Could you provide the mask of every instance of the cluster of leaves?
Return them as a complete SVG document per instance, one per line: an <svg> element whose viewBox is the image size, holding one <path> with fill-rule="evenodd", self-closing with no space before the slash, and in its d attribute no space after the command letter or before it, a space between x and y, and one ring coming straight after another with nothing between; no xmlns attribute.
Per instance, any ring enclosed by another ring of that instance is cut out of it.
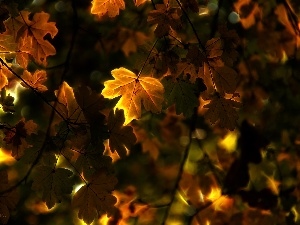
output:
<svg viewBox="0 0 300 225"><path fill-rule="evenodd" d="M1 16L0 21L0 81L2 113L0 117L1 154L11 160L0 160L0 224L13 224L21 221L28 224L46 224L50 219L47 215L63 213L67 213L75 221L80 219L89 224L171 224L175 221L184 224L273 224L296 224L300 213L299 164L298 155L300 139L299 131L300 117L294 113L300 109L299 92L298 60L299 23L294 5L287 1L238 0L232 3L221 1L169 0L148 2L144 0L128 1L121 0L65 1L5 1L0 1ZM240 20L234 25L223 23L232 9L240 13ZM237 145L231 148L220 143L223 138L233 137Z"/></svg>

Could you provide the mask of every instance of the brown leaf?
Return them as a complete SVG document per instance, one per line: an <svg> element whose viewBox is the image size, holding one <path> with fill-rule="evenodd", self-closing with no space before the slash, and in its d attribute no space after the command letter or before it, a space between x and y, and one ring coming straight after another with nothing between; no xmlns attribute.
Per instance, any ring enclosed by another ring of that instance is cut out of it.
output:
<svg viewBox="0 0 300 225"><path fill-rule="evenodd" d="M133 132L133 128L130 126L123 126L124 120L125 122L124 114L123 110L116 110L114 114L113 110L112 110L109 115L108 120L108 127L110 135L109 142L109 146L111 151L113 152L116 150L118 154L121 158L125 158L127 151L125 149L130 150L133 145L135 144L136 140L136 138Z"/></svg>
<svg viewBox="0 0 300 225"><path fill-rule="evenodd" d="M209 104L204 105L204 108L208 108L208 109L205 114L205 118L211 122L213 124L219 121L219 125L224 128L226 128L230 130L234 130L238 119L238 115L235 109L233 108L239 108L242 104L231 99L225 99L225 98L218 95L213 98Z"/></svg>
<svg viewBox="0 0 300 225"><path fill-rule="evenodd" d="M75 194L73 198L72 204L74 208L79 208L78 218L82 219L88 224L92 223L96 219L97 219L102 215L106 213L109 215L113 214L114 210L115 210L114 205L118 200L110 193L114 190L114 188L117 183L117 179L113 175L107 174L102 171L97 174L92 178L90 182L79 189Z"/></svg>
<svg viewBox="0 0 300 225"><path fill-rule="evenodd" d="M166 6L165 4L157 4L155 5L156 9L149 12L147 22L151 25L157 24L157 26L154 32L157 37L162 37L168 34L171 28L175 30L179 30L181 27L181 20L180 22L181 12L179 8L178 8Z"/></svg>

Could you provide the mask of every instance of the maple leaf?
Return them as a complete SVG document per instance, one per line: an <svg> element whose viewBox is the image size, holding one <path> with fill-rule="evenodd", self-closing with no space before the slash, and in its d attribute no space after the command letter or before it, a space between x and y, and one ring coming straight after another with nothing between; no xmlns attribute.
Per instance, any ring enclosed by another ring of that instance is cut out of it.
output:
<svg viewBox="0 0 300 225"><path fill-rule="evenodd" d="M204 108L208 108L207 112L205 113L205 117L206 119L211 121L212 125L213 124L219 120L219 125L224 128L226 128L230 130L234 130L238 119L238 115L235 109L233 108L239 108L242 104L231 99L226 99L223 97L217 94L218 95L214 97L209 104L204 105Z"/></svg>
<svg viewBox="0 0 300 225"><path fill-rule="evenodd" d="M222 94L226 93L233 94L235 91L237 87L238 81L238 76L237 72L233 69L225 65L226 66L220 67L210 67L209 64L205 63L204 64L203 68L199 68L199 77L203 78L204 82L207 87L209 93L211 93L215 91L215 86L217 90L217 91Z"/></svg>
<svg viewBox="0 0 300 225"><path fill-rule="evenodd" d="M46 63L46 58L51 55L55 55L56 51L52 44L48 41L44 39L46 34L50 34L52 39L57 34L58 30L56 27L54 22L48 22L50 15L44 12L36 13L33 15L32 20L29 19L30 11L21 11L19 16L15 18L10 18L4 22L5 26L6 26L6 30L5 34L11 34L15 39L15 41L17 44L22 37L23 41L27 43L28 49L30 49L29 54L33 56L37 63L45 65Z"/></svg>
<svg viewBox="0 0 300 225"><path fill-rule="evenodd" d="M47 166L40 166L36 168L36 172L33 177L32 190L42 192L42 198L46 203L46 204L49 209L53 207L56 203L60 203L65 195L70 195L73 189L74 181L70 179L74 172L64 168L55 168Z"/></svg>
<svg viewBox="0 0 300 225"><path fill-rule="evenodd" d="M176 80L172 80L169 75L168 77L163 78L162 83L165 88L165 97L166 105L168 106L172 106L170 105L175 104L176 112L178 114L183 113L184 117L189 117L193 114L194 110L194 108L199 106L198 96L196 94L197 89L196 84L193 84L181 78L177 78Z"/></svg>
<svg viewBox="0 0 300 225"><path fill-rule="evenodd" d="M0 224L7 224L8 221L10 216L10 211L14 210L16 207L19 200L19 195L15 188L14 190L1 194L0 195ZM8 190L10 188L7 171L0 171L0 192Z"/></svg>
<svg viewBox="0 0 300 225"><path fill-rule="evenodd" d="M48 88L44 85L42 84L47 80L47 76L46 71L42 70L38 70L33 73L35 74L30 73L29 71L25 70L23 73L22 77L31 87L40 92L43 92L48 90ZM21 82L21 85L27 88L29 87L25 84L26 83Z"/></svg>
<svg viewBox="0 0 300 225"><path fill-rule="evenodd" d="M125 4L124 0L93 0L92 3L91 13L94 14L98 15L100 17L104 16L106 14L110 17L114 17L118 15L119 15L119 11L120 9L123 10L125 9Z"/></svg>
<svg viewBox="0 0 300 225"><path fill-rule="evenodd" d="M219 38L212 38L206 42L205 49L207 63L212 67L220 67L224 66L224 64L221 58L223 51L223 43L221 39Z"/></svg>
<svg viewBox="0 0 300 225"><path fill-rule="evenodd" d="M171 28L175 30L179 30L181 27L181 23L180 19L181 15L181 11L180 8L171 7L167 6L164 4L156 4L155 7L156 9L149 12L147 22L151 25L157 24L157 27L156 27L154 32L157 37L162 37L168 34Z"/></svg>
<svg viewBox="0 0 300 225"><path fill-rule="evenodd" d="M25 119L22 119L13 127L4 131L5 136L3 140L5 141L7 145L11 145L12 152L12 156L19 160L24 153L24 151L28 146L26 139L31 134L36 132L37 125L31 120L25 122Z"/></svg>
<svg viewBox="0 0 300 225"><path fill-rule="evenodd" d="M127 124L134 119L141 118L141 111L142 103L147 111L150 111L154 113L158 113L161 111L162 107L164 88L160 81L154 78L150 77L139 77L129 70L125 68L121 67L121 68L112 70L112 74L115 80L111 80L104 82L105 87L102 92L102 95L107 98L112 99L116 97L121 96L115 108L123 109L125 117L125 124Z"/></svg>
<svg viewBox="0 0 300 225"><path fill-rule="evenodd" d="M57 107L56 105L58 111L64 116L64 118L76 123L81 123L86 122L86 120L80 107L76 101L73 90L66 82L63 82L59 89L59 90L54 91L58 101Z"/></svg>
<svg viewBox="0 0 300 225"><path fill-rule="evenodd" d="M82 219L88 224L92 223L96 219L97 219L102 215L106 213L109 215L113 214L114 210L115 210L114 205L118 200L110 193L114 190L114 187L117 183L117 179L112 175L106 173L101 171L97 174L96 174L90 182L79 189L75 194L73 198L72 204L74 208L79 208L78 218Z"/></svg>
<svg viewBox="0 0 300 225"><path fill-rule="evenodd" d="M110 113L108 117L108 129L110 134L109 143L110 150L113 152L116 150L118 154L123 159L126 155L126 149L131 149L131 147L135 144L136 140L136 138L133 132L133 128L130 126L123 126L123 124L125 120L123 110L119 110L117 109L114 114L113 109Z"/></svg>
<svg viewBox="0 0 300 225"><path fill-rule="evenodd" d="M80 172L82 172L85 179L89 179L98 171L104 168L109 169L111 169L110 168L112 164L112 160L110 157L103 155L104 145L102 149L96 148L89 145L86 149L82 149L78 151L75 152L75 159L76 157L75 165L76 169Z"/></svg>

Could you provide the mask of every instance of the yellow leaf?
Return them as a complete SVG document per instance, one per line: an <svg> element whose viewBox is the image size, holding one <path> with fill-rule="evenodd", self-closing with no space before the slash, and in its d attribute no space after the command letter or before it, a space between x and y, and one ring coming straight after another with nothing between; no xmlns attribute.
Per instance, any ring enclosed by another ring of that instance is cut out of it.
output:
<svg viewBox="0 0 300 225"><path fill-rule="evenodd" d="M96 14L101 17L105 15L106 14L110 17L114 17L118 15L119 15L119 11L120 9L123 10L125 9L125 4L124 0L93 0L92 3L91 13L94 14Z"/></svg>
<svg viewBox="0 0 300 225"><path fill-rule="evenodd" d="M132 121L130 120L136 119L141 117L141 108L143 103L145 109L154 113L159 113L162 108L162 103L164 100L163 94L164 92L164 88L160 81L154 78L150 77L139 77L128 69L121 67L121 68L112 70L112 76L116 79L104 82L105 87L102 92L102 95L106 98L112 99L121 96L115 108L123 109L125 116L125 125Z"/></svg>

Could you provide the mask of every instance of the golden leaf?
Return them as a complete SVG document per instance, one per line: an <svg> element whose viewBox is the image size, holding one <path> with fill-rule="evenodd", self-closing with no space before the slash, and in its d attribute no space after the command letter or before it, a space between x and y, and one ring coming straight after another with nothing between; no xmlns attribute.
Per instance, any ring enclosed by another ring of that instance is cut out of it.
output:
<svg viewBox="0 0 300 225"><path fill-rule="evenodd" d="M102 95L106 98L112 99L121 96L115 108L123 109L125 117L125 125L132 121L130 120L141 118L141 108L143 103L145 109L154 113L159 113L162 108L162 103L164 100L163 92L164 94L164 88L160 81L154 78L150 77L139 77L128 69L121 67L121 68L112 70L112 76L116 79L104 82L105 87L102 92Z"/></svg>

